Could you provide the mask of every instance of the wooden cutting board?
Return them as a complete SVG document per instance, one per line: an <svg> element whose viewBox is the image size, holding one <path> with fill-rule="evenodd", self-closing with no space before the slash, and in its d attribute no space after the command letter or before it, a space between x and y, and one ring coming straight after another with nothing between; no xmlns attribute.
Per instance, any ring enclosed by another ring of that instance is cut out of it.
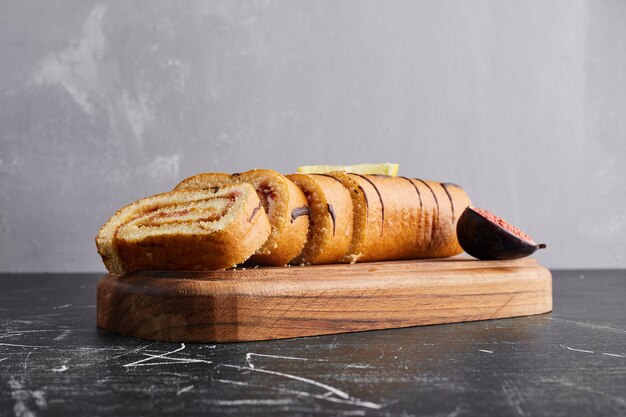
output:
<svg viewBox="0 0 626 417"><path fill-rule="evenodd" d="M203 272L167 272L143 271L123 276L107 275L100 280L97 287L97 322L99 327L123 334L152 340L184 342L228 342L262 340L479 320L531 315L549 312L552 308L552 281L550 271L531 259L508 261L481 261L464 258L451 258L440 260L418 260L335 265L258 268Z"/></svg>

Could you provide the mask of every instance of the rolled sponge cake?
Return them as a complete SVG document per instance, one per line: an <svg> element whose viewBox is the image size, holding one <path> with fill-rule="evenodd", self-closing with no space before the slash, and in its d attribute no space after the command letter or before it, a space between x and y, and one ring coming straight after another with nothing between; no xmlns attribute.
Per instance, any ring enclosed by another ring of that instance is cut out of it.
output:
<svg viewBox="0 0 626 417"><path fill-rule="evenodd" d="M254 188L247 184L239 184L215 190L185 190L169 192L141 199L119 210L100 230L96 238L97 249L110 273L121 274L143 269L160 270L210 270L230 268L245 261L264 244L271 232L271 227Z"/></svg>
<svg viewBox="0 0 626 417"><path fill-rule="evenodd" d="M456 222L461 212L472 202L461 187L451 184L392 176L351 174L343 172L334 172L329 174L340 181L350 192L353 204L353 237L349 251L344 260L349 262L403 259L436 258L452 256L463 252L456 238Z"/></svg>
<svg viewBox="0 0 626 417"><path fill-rule="evenodd" d="M119 210L100 230L96 239L98 251L110 273L122 274L141 269L166 270L210 270L230 268L245 262L256 265L317 264L448 257L463 252L456 238L456 224L461 213L471 202L464 190L457 185L411 178L338 172L319 174L293 174L285 176L273 170L257 169L238 174L214 173L201 173L183 180L172 191L139 200Z"/></svg>
<svg viewBox="0 0 626 417"><path fill-rule="evenodd" d="M185 179L176 186L173 190L198 189L213 190L231 184L249 183L254 187L269 219L271 226L271 233L267 240L257 252L250 258L250 262L262 265L279 266L286 265L300 254L306 242L309 223L309 207L304 193L293 182L283 175L273 170L261 169L257 169L231 175L220 173L201 173Z"/></svg>
<svg viewBox="0 0 626 417"><path fill-rule="evenodd" d="M339 181L331 176L320 174L292 174L286 176L291 180L303 191L307 199L310 210L309 221L309 229L307 242L300 254L292 263L297 264L322 264L342 262L349 251L352 239L353 213L352 201L348 189Z"/></svg>

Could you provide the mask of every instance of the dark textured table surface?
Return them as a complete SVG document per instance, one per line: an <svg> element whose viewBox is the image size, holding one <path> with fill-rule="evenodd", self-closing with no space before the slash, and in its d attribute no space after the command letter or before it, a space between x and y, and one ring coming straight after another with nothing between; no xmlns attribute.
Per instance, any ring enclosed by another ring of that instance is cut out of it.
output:
<svg viewBox="0 0 626 417"><path fill-rule="evenodd" d="M228 344L180 344L158 343L123 337L95 328L95 286L99 275L89 274L44 275L0 275L0 415L114 416L160 414L193 415L285 415L486 416L625 416L626 412L626 271L555 271L554 276L554 312L539 316L263 342Z"/></svg>

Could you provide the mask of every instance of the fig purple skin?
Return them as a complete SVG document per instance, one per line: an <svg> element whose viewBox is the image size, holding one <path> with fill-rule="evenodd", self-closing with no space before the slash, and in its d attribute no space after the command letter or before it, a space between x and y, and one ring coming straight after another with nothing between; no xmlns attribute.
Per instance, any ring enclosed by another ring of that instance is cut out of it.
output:
<svg viewBox="0 0 626 417"><path fill-rule="evenodd" d="M525 233L500 218L485 210L475 208L470 206L466 208L460 217L457 224L457 236L459 243L465 252L476 258L483 260L508 260L526 257L538 250L545 248L546 244L537 244Z"/></svg>

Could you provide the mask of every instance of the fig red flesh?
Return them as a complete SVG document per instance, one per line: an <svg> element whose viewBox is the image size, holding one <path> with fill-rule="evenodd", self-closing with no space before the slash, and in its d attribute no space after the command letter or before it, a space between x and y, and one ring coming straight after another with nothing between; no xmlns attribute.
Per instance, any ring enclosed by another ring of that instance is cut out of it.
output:
<svg viewBox="0 0 626 417"><path fill-rule="evenodd" d="M546 244L537 244L530 236L501 218L486 210L469 206L460 217L457 224L457 237L460 245L467 253L479 259L488 260L503 260L521 258L529 255L540 249L545 248Z"/></svg>

